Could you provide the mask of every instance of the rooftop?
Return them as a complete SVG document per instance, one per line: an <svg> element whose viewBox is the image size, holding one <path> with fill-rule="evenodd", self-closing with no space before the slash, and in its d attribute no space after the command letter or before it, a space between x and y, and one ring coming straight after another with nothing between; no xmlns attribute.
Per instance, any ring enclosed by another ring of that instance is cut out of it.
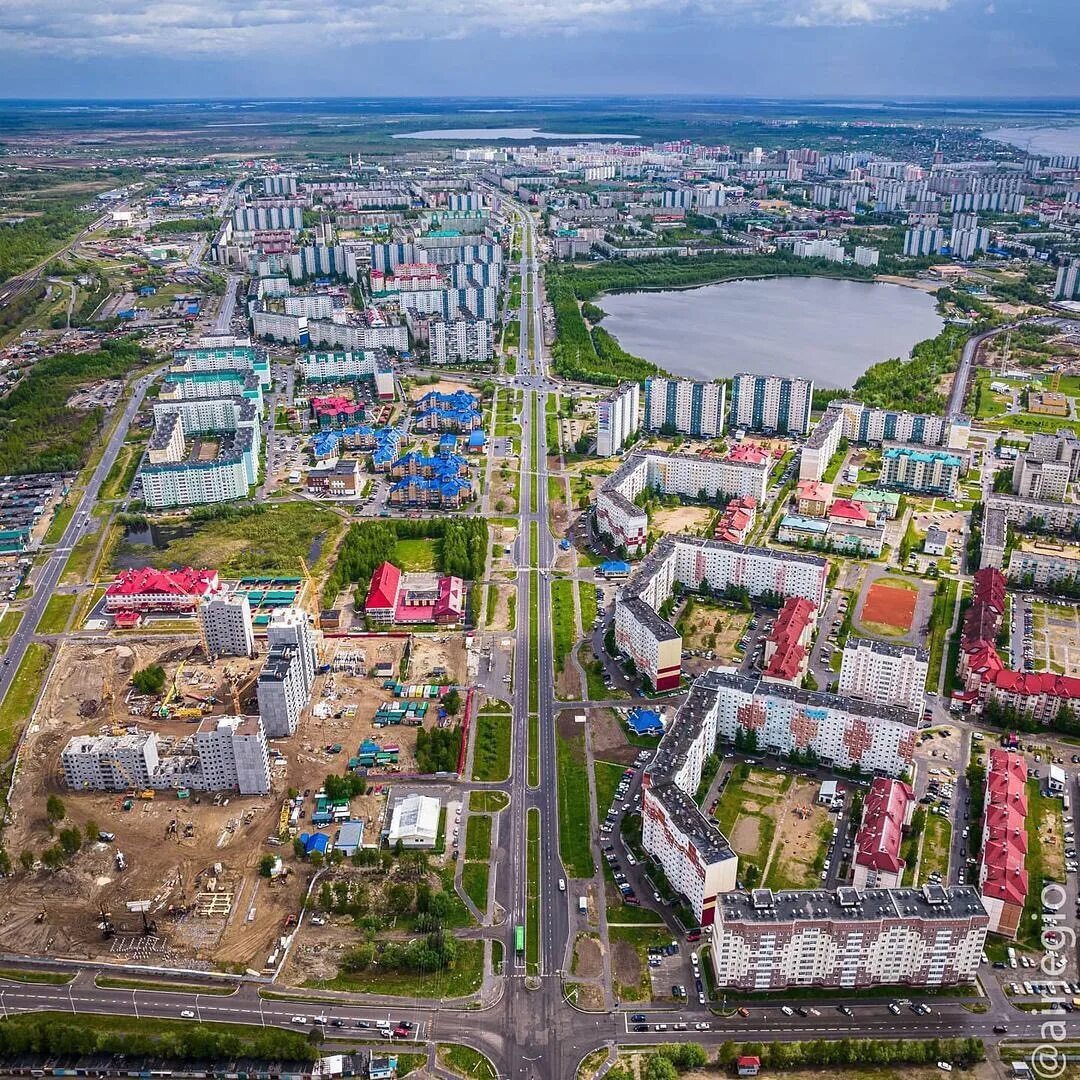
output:
<svg viewBox="0 0 1080 1080"><path fill-rule="evenodd" d="M720 916L724 922L768 923L805 921L874 922L893 920L908 922L913 919L936 920L966 919L972 916L988 917L978 891L972 886L939 886L927 885L919 889L870 889L859 891L852 887L841 887L834 891L795 891L777 892L767 889L728 893L720 895Z"/></svg>

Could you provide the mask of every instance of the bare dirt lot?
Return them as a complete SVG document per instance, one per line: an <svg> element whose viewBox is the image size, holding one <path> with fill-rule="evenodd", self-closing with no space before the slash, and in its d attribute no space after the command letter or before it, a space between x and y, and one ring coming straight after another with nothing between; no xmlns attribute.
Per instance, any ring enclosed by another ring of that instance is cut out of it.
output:
<svg viewBox="0 0 1080 1080"><path fill-rule="evenodd" d="M766 876L767 885L775 889L807 888L819 884L824 854L832 834L832 819L826 809L815 802L818 784L813 781L796 778L784 801Z"/></svg>
<svg viewBox="0 0 1080 1080"><path fill-rule="evenodd" d="M434 384L425 383L411 386L408 397L412 401L418 401L432 391L444 394L451 394L459 390L464 390L473 394L477 393L468 383L445 378Z"/></svg>
<svg viewBox="0 0 1080 1080"><path fill-rule="evenodd" d="M596 979L601 977L603 970L602 948L598 939L591 935L582 934L577 937L572 970L572 974L578 977L588 979Z"/></svg>
<svg viewBox="0 0 1080 1080"><path fill-rule="evenodd" d="M639 748L630 744L627 739L623 722L617 713L610 709L593 709L587 713L594 755L597 759L615 762L626 765L632 761L639 752Z"/></svg>
<svg viewBox="0 0 1080 1080"><path fill-rule="evenodd" d="M690 533L696 535L708 526L717 511L705 507L691 506L682 506L669 509L661 509L653 512L650 523L651 528L663 534Z"/></svg>
<svg viewBox="0 0 1080 1080"><path fill-rule="evenodd" d="M157 640L105 646L81 644L63 646L20 758L4 842L13 857L27 851L38 858L51 843L45 809L47 796L59 794L67 811L59 827L77 826L85 836L103 830L116 834L114 843L88 842L57 872L38 870L0 882L0 947L14 951L97 958L118 957L232 968L261 967L286 917L297 910L303 886L294 873L271 884L257 873L267 837L277 835L285 777L279 769L275 774L275 793L264 797L233 797L218 800L207 794L180 801L170 792L159 792L151 799L134 799L130 811L122 810L123 794L70 792L58 774L59 753L71 736L134 723L157 731L164 744L190 735L194 728L184 720L132 716L124 699L131 671L157 661L171 676L191 646ZM188 659L180 684L186 691L197 682L218 685L223 667ZM148 918L157 925L153 933L144 934L140 915L130 912L125 904L149 899ZM100 911L109 911L117 932L111 940L103 940ZM228 691L219 688L219 711L227 711ZM117 870L116 852L125 852L126 869Z"/></svg>
<svg viewBox="0 0 1080 1080"><path fill-rule="evenodd" d="M705 603L695 599L688 602L689 613L685 611L679 622L679 629L683 637L683 647L688 650L699 650L714 651L716 661L741 662L741 657L734 647L749 627L751 614L714 604Z"/></svg>

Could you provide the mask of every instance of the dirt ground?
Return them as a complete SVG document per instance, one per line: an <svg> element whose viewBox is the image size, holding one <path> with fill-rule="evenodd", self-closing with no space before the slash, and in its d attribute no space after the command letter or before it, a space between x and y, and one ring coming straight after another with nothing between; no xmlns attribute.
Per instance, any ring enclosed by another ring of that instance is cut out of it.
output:
<svg viewBox="0 0 1080 1080"><path fill-rule="evenodd" d="M368 770L374 778L415 771L416 726L400 725L376 727L372 721L380 704L394 700L391 692L382 688L383 680L360 674L352 674L348 665L355 665L356 670L372 671L377 663L390 663L394 679L398 679L406 638L376 637L328 640L327 661L337 669L316 677L311 716L292 739L294 765L289 774L291 785L302 790L317 785L327 772L341 772L347 760L366 739L400 748L398 766ZM464 683L466 664L464 642L460 636L416 634L411 638L413 644L405 681L423 683L442 678ZM437 722L438 704L431 700L422 726L430 730ZM343 750L335 755L325 748L341 743ZM435 675L441 669L446 675Z"/></svg>
<svg viewBox="0 0 1080 1080"><path fill-rule="evenodd" d="M718 661L741 659L734 647L748 628L751 617L750 613L732 610L718 605L695 601L689 618L680 619L680 628L683 638L683 647L688 650L713 650Z"/></svg>
<svg viewBox="0 0 1080 1080"><path fill-rule="evenodd" d="M576 977L587 979L597 979L601 977L603 972L603 956L600 942L596 937L580 933L575 944L575 950L572 973Z"/></svg>
<svg viewBox="0 0 1080 1080"><path fill-rule="evenodd" d="M496 513L514 513L518 509L514 494L515 482L519 468L519 460L515 455L499 459L493 466L490 475L490 492L489 497L490 505Z"/></svg>
<svg viewBox="0 0 1080 1080"><path fill-rule="evenodd" d="M492 551L491 568L493 572L514 570L513 547L518 535L518 530L516 526L493 525L491 529ZM507 548L511 549L508 554Z"/></svg>
<svg viewBox="0 0 1080 1080"><path fill-rule="evenodd" d="M651 528L665 534L689 533L695 535L708 526L716 512L706 507L692 506L681 506L669 509L661 509L653 512L650 524Z"/></svg>
<svg viewBox="0 0 1080 1080"><path fill-rule="evenodd" d="M629 1000L637 1000L636 993L640 984L642 972L642 962L637 950L633 944L623 941L612 942L612 972L613 982L626 989L635 993L635 997L623 996Z"/></svg>
<svg viewBox="0 0 1080 1080"><path fill-rule="evenodd" d="M777 888L808 888L820 883L820 868L815 867L826 829L831 836L831 819L826 809L815 803L818 784L797 778L784 799L781 819L777 827L770 862L769 875L777 875Z"/></svg>
<svg viewBox="0 0 1080 1080"><path fill-rule="evenodd" d="M492 620L487 625L490 630L507 631L513 629L516 625L518 614L516 610L516 573L504 573L493 577L492 586L498 591ZM510 619L511 598L515 606L513 626Z"/></svg>
<svg viewBox="0 0 1080 1080"><path fill-rule="evenodd" d="M446 378L442 378L438 383L430 384L413 385L409 392L409 401L419 401L427 394L433 391L445 394L451 394L459 390L464 390L471 393L476 394L476 390L467 383Z"/></svg>
<svg viewBox="0 0 1080 1080"><path fill-rule="evenodd" d="M627 740L623 723L612 709L593 709L587 713L594 755L598 759L626 765L630 764L639 752L638 748L631 745Z"/></svg>
<svg viewBox="0 0 1080 1080"><path fill-rule="evenodd" d="M304 886L295 873L272 884L257 874L266 838L277 833L285 779L280 769L275 772L275 793L264 797L233 796L218 800L206 794L182 801L162 791L151 800L136 800L130 812L121 811L123 796L112 793L72 793L61 783L58 767L59 752L72 735L108 730L111 724L152 727L165 743L192 734L188 722L131 715L123 697L132 670L160 661L170 677L192 646L155 640L106 646L79 643L64 645L26 741L13 793L5 844L13 857L27 850L39 855L50 843L44 805L49 794L60 794L67 812L62 827L74 825L86 832L88 823L115 834L115 843L89 843L62 869L52 873L38 871L0 881L0 949L92 958L119 957L189 964L261 969L286 916L296 912ZM198 684L217 684L223 667L189 659L180 683L185 691ZM154 933L144 934L140 916L127 911L125 903L150 899L148 918L157 924ZM109 910L118 933L105 942L99 928L101 909ZM115 852L124 851L128 866L121 872L116 869ZM195 909L214 906L221 914L198 915ZM217 709L228 711L227 699Z"/></svg>

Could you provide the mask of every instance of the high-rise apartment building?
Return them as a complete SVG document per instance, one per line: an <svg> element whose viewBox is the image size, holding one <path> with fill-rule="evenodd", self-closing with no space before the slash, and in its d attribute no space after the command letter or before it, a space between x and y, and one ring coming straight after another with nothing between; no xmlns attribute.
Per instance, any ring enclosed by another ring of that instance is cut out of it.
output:
<svg viewBox="0 0 1080 1080"><path fill-rule="evenodd" d="M234 656L254 657L255 653L255 644L250 604L246 593L232 593L203 600L199 608L199 618L205 652L209 657Z"/></svg>
<svg viewBox="0 0 1080 1080"><path fill-rule="evenodd" d="M646 379L644 397L644 427L648 430L674 433L709 438L722 436L725 429L726 389L724 383L655 377Z"/></svg>
<svg viewBox="0 0 1080 1080"><path fill-rule="evenodd" d="M809 431L813 392L813 381L805 378L747 373L739 373L733 377L730 422L731 428L743 428L754 431L773 431L781 433L803 435Z"/></svg>
<svg viewBox="0 0 1080 1080"><path fill-rule="evenodd" d="M597 455L606 457L618 454L632 434L639 430L640 387L638 383L623 383L597 404Z"/></svg>
<svg viewBox="0 0 1080 1080"><path fill-rule="evenodd" d="M840 695L921 712L923 708L928 667L928 652L922 648L850 636L844 646L839 682Z"/></svg>

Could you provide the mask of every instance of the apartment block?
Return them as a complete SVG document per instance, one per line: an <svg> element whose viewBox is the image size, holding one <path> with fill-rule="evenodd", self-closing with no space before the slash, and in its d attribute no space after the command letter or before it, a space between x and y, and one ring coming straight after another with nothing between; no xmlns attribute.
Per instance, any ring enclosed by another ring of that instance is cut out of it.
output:
<svg viewBox="0 0 1080 1080"><path fill-rule="evenodd" d="M1048 460L1039 460L1026 453L1020 453L1014 462L1012 477L1013 492L1020 497L1038 500L1063 501L1067 493L1070 476L1070 465L1068 461Z"/></svg>
<svg viewBox="0 0 1080 1080"><path fill-rule="evenodd" d="M638 669L658 691L678 687L681 677L682 636L657 612L672 595L676 583L695 590L705 582L713 592L721 593L731 585L746 589L751 596L802 597L819 609L824 599L828 569L826 560L763 548L742 546L685 535L663 536L617 596L614 625L617 648L633 659Z"/></svg>
<svg viewBox="0 0 1080 1080"><path fill-rule="evenodd" d="M618 454L631 436L640 429L639 409L640 405L640 384L627 382L622 384L597 403L597 455L603 457L609 457Z"/></svg>
<svg viewBox="0 0 1080 1080"><path fill-rule="evenodd" d="M726 893L720 899L712 932L711 958L718 986L745 991L775 991L798 987L843 988L901 985L928 987L974 983L990 921L977 891L969 886L925 886L921 889L865 889L842 887L833 892L774 892L768 889Z"/></svg>
<svg viewBox="0 0 1080 1080"><path fill-rule="evenodd" d="M219 791L235 790L242 794L255 795L269 793L271 785L268 746L260 717L234 717L208 717L201 722L193 738L199 761L199 773L194 785L204 790Z"/></svg>
<svg viewBox="0 0 1080 1080"><path fill-rule="evenodd" d="M924 706L929 656L926 648L907 646L853 636L849 636L844 646L838 687L840 695L921 712Z"/></svg>
<svg viewBox="0 0 1080 1080"><path fill-rule="evenodd" d="M890 446L884 449L880 482L882 486L909 492L941 495L947 498L955 498L959 483L964 471L964 463L958 456L942 451L925 450L912 447Z"/></svg>
<svg viewBox="0 0 1080 1080"><path fill-rule="evenodd" d="M66 785L73 790L117 791L149 787L159 761L157 735L151 731L117 736L76 736L68 742L61 754L61 764Z"/></svg>
<svg viewBox="0 0 1080 1080"><path fill-rule="evenodd" d="M302 676L302 684L305 695L310 696L313 688L316 669L318 665L318 648L319 632L313 627L304 611L296 606L277 609L272 615L267 627L268 646L272 649L278 645L292 646L297 650Z"/></svg>
<svg viewBox="0 0 1080 1080"><path fill-rule="evenodd" d="M726 388L724 383L654 377L646 380L644 395L644 426L647 430L676 433L693 437L712 438L720 437L725 432Z"/></svg>
<svg viewBox="0 0 1080 1080"><path fill-rule="evenodd" d="M298 651L295 646L278 644L271 647L263 667L258 676L256 686L259 711L265 733L268 738L287 737L295 732L302 711L310 698L304 687L304 674Z"/></svg>
<svg viewBox="0 0 1080 1080"><path fill-rule="evenodd" d="M805 435L809 430L813 391L813 381L804 378L746 373L738 373L732 379L732 393L730 427L755 431L777 432L782 434Z"/></svg>
<svg viewBox="0 0 1080 1080"><path fill-rule="evenodd" d="M251 610L247 594L238 592L211 597L202 601L199 606L199 619L205 653L212 658L224 656L240 656L253 657L255 653L255 643Z"/></svg>

